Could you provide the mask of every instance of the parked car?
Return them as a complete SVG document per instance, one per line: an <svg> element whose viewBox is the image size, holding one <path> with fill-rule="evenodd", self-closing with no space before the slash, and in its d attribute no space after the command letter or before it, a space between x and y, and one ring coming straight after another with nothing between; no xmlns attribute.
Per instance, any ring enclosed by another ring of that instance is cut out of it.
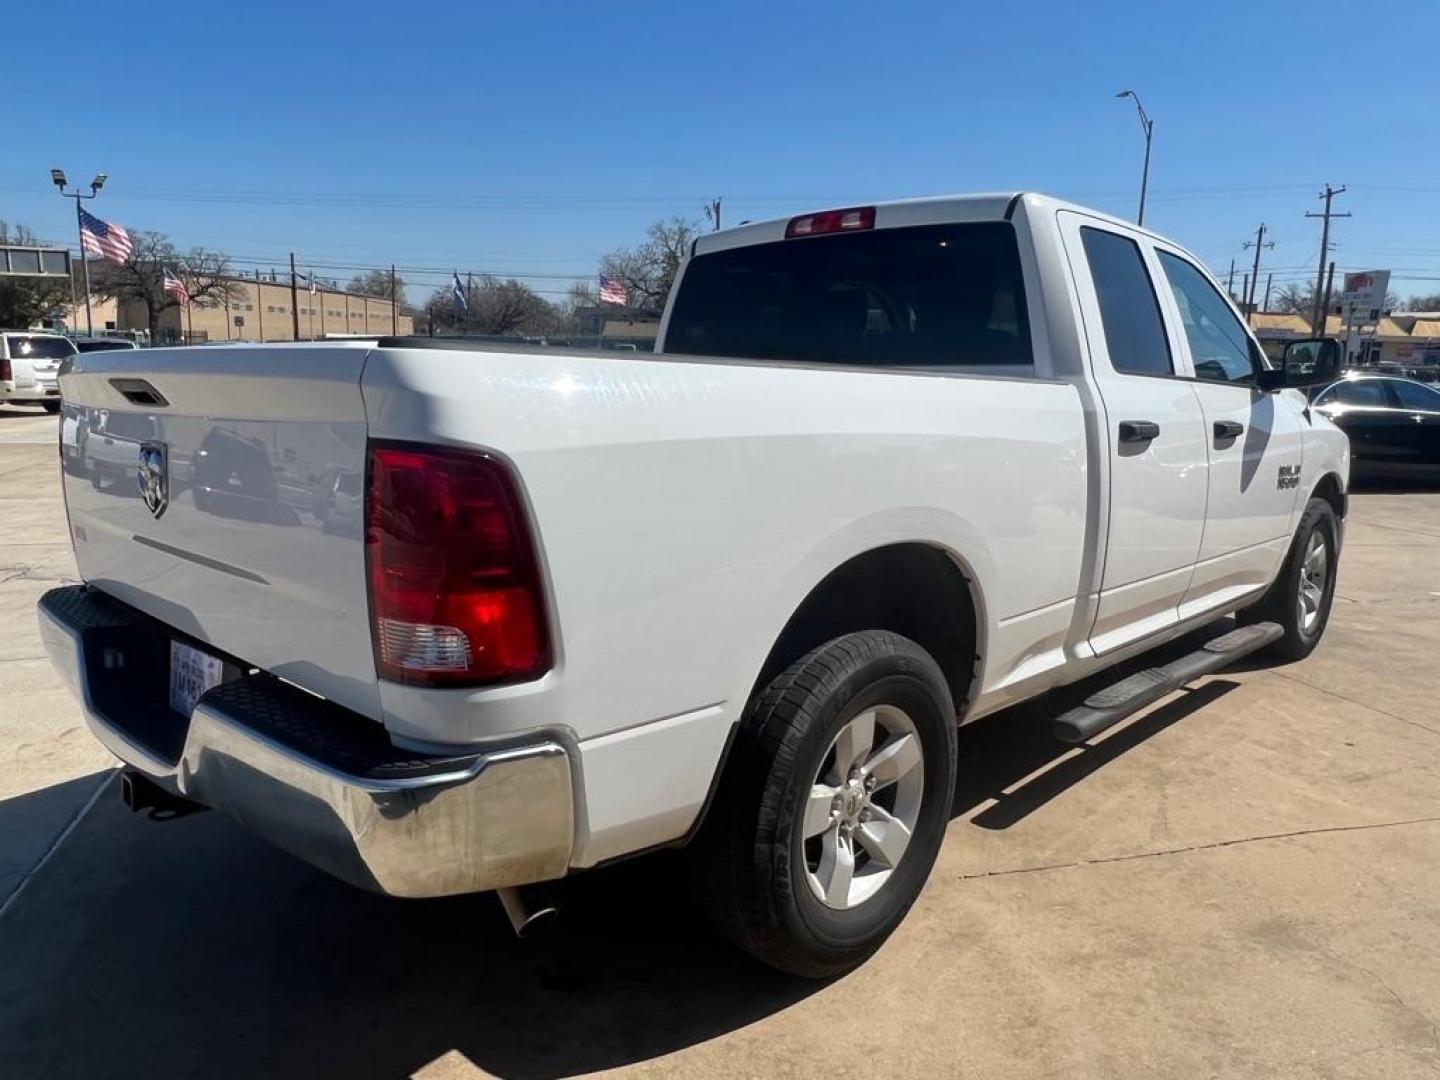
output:
<svg viewBox="0 0 1440 1080"><path fill-rule="evenodd" d="M0 404L39 404L52 413L59 412L61 395L58 380L58 370L62 361L76 354L75 345L63 335L34 331L2 331L0 335Z"/></svg>
<svg viewBox="0 0 1440 1080"><path fill-rule="evenodd" d="M687 847L706 905L740 946L776 968L818 978L855 967L887 937L917 897L943 841L956 783L956 726L1080 679L1235 612L1240 622L1180 659L1121 680L1054 721L1060 739L1082 742L1193 678L1262 648L1293 661L1315 649L1329 616L1347 501L1348 441L1296 388L1335 378L1335 343L1294 342L1274 369L1217 282L1183 248L1127 222L1036 195L939 198L833 210L702 235L681 270L653 355L391 337L297 348L176 349L78 361L65 379L67 414L123 409L156 425L131 460L140 481L104 497L70 478L64 485L82 585L52 590L40 602L41 636L99 739L124 761L131 807L222 808L289 851L356 885L401 897L497 890L518 929L543 905L533 885L660 847ZM287 470L333 490L330 515L278 522L265 469L220 468L233 499L223 518L170 494L169 460L194 455L223 427L225 444L283 447Z"/></svg>
<svg viewBox="0 0 1440 1080"><path fill-rule="evenodd" d="M1440 477L1440 389L1406 378L1351 373L1324 388L1314 399L1313 406L1350 437L1355 472L1381 478Z"/></svg>

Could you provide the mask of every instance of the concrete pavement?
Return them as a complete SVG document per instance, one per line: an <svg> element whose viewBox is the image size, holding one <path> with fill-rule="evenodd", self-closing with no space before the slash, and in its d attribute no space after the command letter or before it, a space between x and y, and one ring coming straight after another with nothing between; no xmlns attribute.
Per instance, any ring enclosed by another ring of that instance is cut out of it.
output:
<svg viewBox="0 0 1440 1080"><path fill-rule="evenodd" d="M1332 625L1318 653L1301 664L1226 671L1164 701L1085 750L1062 747L1045 734L1054 703L1011 710L962 731L965 771L948 840L927 890L896 936L856 974L826 985L796 982L755 967L712 936L691 910L678 858L650 858L565 882L558 934L535 944L513 942L491 897L401 903L357 893L275 851L217 813L157 825L126 813L111 785L91 802L110 765L40 655L31 607L44 588L73 576L55 477L54 418L0 410L0 905L0 1075L39 1076L548 1076L600 1070L685 1076L1408 1077L1440 1073L1440 673L1440 493L1389 491L1355 495Z"/></svg>

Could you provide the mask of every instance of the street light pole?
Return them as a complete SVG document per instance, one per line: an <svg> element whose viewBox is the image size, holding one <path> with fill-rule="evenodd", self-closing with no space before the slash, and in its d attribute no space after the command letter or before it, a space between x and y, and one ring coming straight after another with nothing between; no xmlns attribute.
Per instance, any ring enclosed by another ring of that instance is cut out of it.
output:
<svg viewBox="0 0 1440 1080"><path fill-rule="evenodd" d="M78 186L72 193L65 190L67 181L63 170L51 168L51 179L62 197L75 199L77 227L77 238L79 242L85 293L87 336L93 336L93 324L91 306L91 293L87 259L84 248L83 223L81 213L81 200L96 198L109 176L104 173L97 174L90 184L90 194L85 195Z"/></svg>
<svg viewBox="0 0 1440 1080"><path fill-rule="evenodd" d="M1125 90L1116 94L1117 99L1128 97L1134 100L1139 118L1145 138L1145 150L1139 206L1137 217L1137 226L1143 226L1144 214L1148 184L1148 171L1150 161L1154 122L1147 114L1137 94L1131 90Z"/></svg>

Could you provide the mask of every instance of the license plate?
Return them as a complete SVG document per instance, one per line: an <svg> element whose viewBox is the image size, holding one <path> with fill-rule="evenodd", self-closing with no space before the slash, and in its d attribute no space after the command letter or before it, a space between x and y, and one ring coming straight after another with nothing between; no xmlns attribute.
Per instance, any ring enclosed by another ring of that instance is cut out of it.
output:
<svg viewBox="0 0 1440 1080"><path fill-rule="evenodd" d="M200 697L209 689L223 682L223 661L173 639L170 644L170 665L169 702L170 708L184 716L189 717Z"/></svg>

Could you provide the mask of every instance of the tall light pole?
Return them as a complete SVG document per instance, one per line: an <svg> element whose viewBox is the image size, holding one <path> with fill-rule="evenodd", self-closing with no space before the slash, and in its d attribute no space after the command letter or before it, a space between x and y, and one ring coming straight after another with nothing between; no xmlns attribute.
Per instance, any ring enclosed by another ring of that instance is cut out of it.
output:
<svg viewBox="0 0 1440 1080"><path fill-rule="evenodd" d="M62 196L75 199L76 211L77 229L84 280L87 328L87 336L93 336L93 326L91 308L90 282L88 272L88 261L85 254L81 213L81 202L85 199L94 199L109 177L104 173L97 173L90 185L90 194L84 194L78 187L72 192L65 191L67 180L64 171L55 167L50 170L52 181Z"/></svg>
<svg viewBox="0 0 1440 1080"><path fill-rule="evenodd" d="M1137 224L1143 227L1143 222L1148 182L1148 171L1153 133L1154 122L1147 114L1137 94L1132 90L1127 89L1116 94L1117 98L1133 98L1145 138L1145 152Z"/></svg>

